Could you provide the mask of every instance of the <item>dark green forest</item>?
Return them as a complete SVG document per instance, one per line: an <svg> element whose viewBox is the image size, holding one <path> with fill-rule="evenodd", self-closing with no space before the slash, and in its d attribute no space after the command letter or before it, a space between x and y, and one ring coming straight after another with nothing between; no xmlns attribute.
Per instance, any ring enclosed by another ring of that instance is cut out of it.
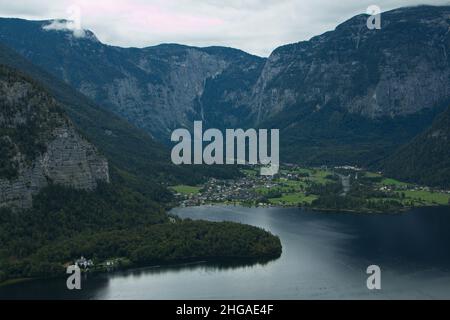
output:
<svg viewBox="0 0 450 320"><path fill-rule="evenodd" d="M438 116L431 127L423 133L419 135L409 143L401 148L391 156L383 161L380 166L388 175L404 181L415 182L425 185L446 188L450 188L450 108L448 108L442 114Z"/></svg>
<svg viewBox="0 0 450 320"><path fill-rule="evenodd" d="M13 278L42 277L64 275L63 265L71 262L83 255L99 263L110 258L124 258L131 262L129 266L144 266L165 263L187 261L195 259L243 258L248 259L271 259L281 255L281 244L279 238L259 228L228 222L219 223L174 219L170 219L158 203L129 188L106 184L101 184L95 192L79 191L59 186L51 186L42 191L34 200L33 209L22 212L15 212L5 209L0 210L0 281Z"/></svg>
<svg viewBox="0 0 450 320"><path fill-rule="evenodd" d="M320 197L312 202L312 206L317 209L323 210L369 212L397 212L405 207L401 200L401 195L387 194L381 191L374 190L368 181L356 183L353 181L352 186L347 194L343 196L342 191L342 187L340 182L325 184L312 184L307 191ZM397 199L392 197L398 197Z"/></svg>

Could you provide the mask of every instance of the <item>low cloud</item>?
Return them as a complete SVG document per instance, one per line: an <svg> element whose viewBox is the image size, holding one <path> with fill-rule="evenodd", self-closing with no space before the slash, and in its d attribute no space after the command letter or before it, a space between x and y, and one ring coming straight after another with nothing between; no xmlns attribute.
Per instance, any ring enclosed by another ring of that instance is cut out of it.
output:
<svg viewBox="0 0 450 320"><path fill-rule="evenodd" d="M74 21L60 20L54 20L49 24L44 26L43 29L49 31L49 30L62 31L69 31L73 32L73 35L78 38L82 38L86 36L86 32L82 29L78 27Z"/></svg>

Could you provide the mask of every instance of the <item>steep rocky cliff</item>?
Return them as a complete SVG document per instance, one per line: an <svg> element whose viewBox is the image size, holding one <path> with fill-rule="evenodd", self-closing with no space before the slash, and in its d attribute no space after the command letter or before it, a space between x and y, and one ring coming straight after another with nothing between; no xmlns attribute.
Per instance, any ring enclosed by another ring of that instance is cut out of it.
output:
<svg viewBox="0 0 450 320"><path fill-rule="evenodd" d="M249 96L251 87L261 72L265 59L250 55L239 50L219 47L199 48L173 44L166 44L142 49L112 47L99 42L91 32L86 32L87 37L74 37L70 30L46 30L51 21L29 21L18 19L0 19L0 41L14 49L32 62L66 82L102 106L125 118L135 125L167 143L173 129L183 126L191 126L193 120L212 121L211 126L222 125L224 118L229 122L242 122L240 108L243 98ZM211 87L209 93L204 92ZM220 91L215 90L220 87Z"/></svg>
<svg viewBox="0 0 450 320"><path fill-rule="evenodd" d="M275 50L268 60L254 90L254 111L260 119L264 119L284 110L295 112L306 110L311 113L324 109L336 108L372 119L377 118L402 116L416 113L421 110L441 105L450 98L450 56L450 7L437 7L421 6L395 10L381 14L382 30L369 30L366 25L368 15L357 16L339 25L335 30L302 42L281 47Z"/></svg>
<svg viewBox="0 0 450 320"><path fill-rule="evenodd" d="M65 117L56 101L44 91L40 87L11 69L0 65L0 207L29 208L32 204L32 197L38 193L41 189L50 184L69 186L77 189L94 190L99 181L109 182L109 172L107 160L99 154L94 146L81 137L69 120Z"/></svg>
<svg viewBox="0 0 450 320"><path fill-rule="evenodd" d="M352 163L365 166L373 164L392 153L402 144L406 143L429 126L437 114L447 107L450 100L450 58L448 54L450 47L450 7L419 6L382 13L382 30L369 30L366 25L367 15L357 16L341 24L334 30L306 41L281 47L275 50L268 60L253 92L253 103L251 109L255 117L262 126L279 127L284 160L314 164L339 164Z"/></svg>

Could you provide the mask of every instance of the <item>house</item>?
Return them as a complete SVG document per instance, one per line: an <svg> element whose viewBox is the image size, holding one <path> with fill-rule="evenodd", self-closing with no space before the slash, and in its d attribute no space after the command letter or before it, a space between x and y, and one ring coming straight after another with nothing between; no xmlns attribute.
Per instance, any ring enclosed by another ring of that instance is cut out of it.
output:
<svg viewBox="0 0 450 320"><path fill-rule="evenodd" d="M92 260L88 260L82 256L81 257L81 258L75 261L75 265L83 269L86 269L93 266L94 264Z"/></svg>

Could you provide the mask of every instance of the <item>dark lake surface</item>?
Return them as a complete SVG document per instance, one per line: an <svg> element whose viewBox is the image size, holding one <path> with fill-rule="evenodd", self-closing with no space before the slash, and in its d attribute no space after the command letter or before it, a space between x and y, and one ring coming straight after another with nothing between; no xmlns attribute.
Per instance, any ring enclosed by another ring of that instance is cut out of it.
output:
<svg viewBox="0 0 450 320"><path fill-rule="evenodd" d="M278 259L264 264L236 265L201 262L185 265L156 267L82 278L82 291L73 292L66 290L65 279L41 280L26 282L0 288L0 299L24 298L29 299L242 299L411 299L419 298L430 299L450 299L450 207L441 207L416 209L404 214L376 214L320 213L301 209L279 208L247 208L236 206L205 206L173 209L172 213L184 218L202 219L214 221L236 221L261 227L279 236L283 245L283 255ZM381 283L383 288L377 292L368 290L366 284L367 277L366 270L369 265L378 265L382 272Z"/></svg>

